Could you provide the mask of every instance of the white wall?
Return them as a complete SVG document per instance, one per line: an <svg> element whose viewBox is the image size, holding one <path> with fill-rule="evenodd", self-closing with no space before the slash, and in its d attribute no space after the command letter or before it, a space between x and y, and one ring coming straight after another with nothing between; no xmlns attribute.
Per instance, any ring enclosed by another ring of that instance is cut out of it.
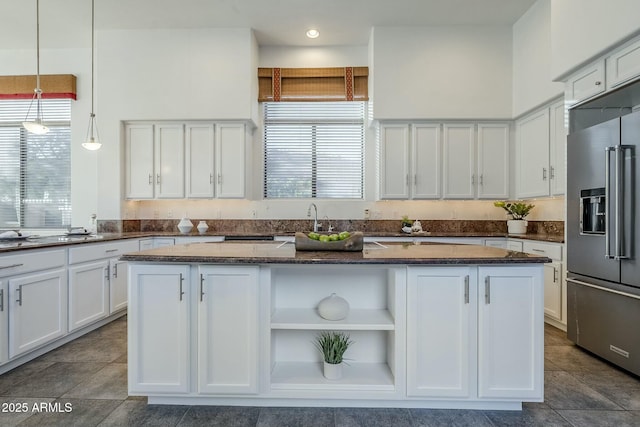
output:
<svg viewBox="0 0 640 427"><path fill-rule="evenodd" d="M640 31L640 0L551 0L551 36L552 44L551 73L554 80L564 78L578 67L583 65L621 41L632 36Z"/></svg>
<svg viewBox="0 0 640 427"><path fill-rule="evenodd" d="M256 47L255 39L250 28L236 29L165 30L123 30L101 31L96 36L98 57L97 64L98 114L101 118L100 127L101 137L105 143L100 151L98 169L99 181L97 187L99 193L98 208L100 218L121 218L122 189L124 177L121 126L123 120L235 119L253 120L257 110L255 88L251 83L255 79Z"/></svg>
<svg viewBox="0 0 640 427"><path fill-rule="evenodd" d="M422 118L445 119L500 119L511 118L512 110L511 100L512 76L511 58L512 54L511 26L432 26L428 27L375 27L373 31L373 66L375 74L373 89L375 96L373 114L376 119L415 119Z"/></svg>
<svg viewBox="0 0 640 427"><path fill-rule="evenodd" d="M564 84L552 81L551 72L551 0L539 0L513 25L513 117L517 117L544 103L563 94Z"/></svg>

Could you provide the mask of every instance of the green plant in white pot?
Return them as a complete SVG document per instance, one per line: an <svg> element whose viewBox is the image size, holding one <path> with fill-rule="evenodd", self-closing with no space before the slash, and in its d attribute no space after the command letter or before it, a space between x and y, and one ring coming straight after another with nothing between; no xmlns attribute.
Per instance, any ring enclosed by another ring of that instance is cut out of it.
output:
<svg viewBox="0 0 640 427"><path fill-rule="evenodd" d="M323 373L326 378L332 380L340 379L342 376L342 366L344 359L344 354L349 347L353 342L348 335L343 332L329 331L321 331L316 337L316 346L323 356Z"/></svg>
<svg viewBox="0 0 640 427"><path fill-rule="evenodd" d="M524 220L534 207L534 205L520 202L515 202L495 201L494 206L502 208L510 215L512 219L507 221L508 233L511 234L525 234L527 230L528 221Z"/></svg>

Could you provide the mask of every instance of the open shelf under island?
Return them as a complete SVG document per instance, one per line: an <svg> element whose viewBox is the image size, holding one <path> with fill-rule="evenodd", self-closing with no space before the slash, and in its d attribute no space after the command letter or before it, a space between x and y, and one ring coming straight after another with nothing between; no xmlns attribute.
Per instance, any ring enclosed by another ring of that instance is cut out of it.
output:
<svg viewBox="0 0 640 427"><path fill-rule="evenodd" d="M477 245L366 243L362 252L296 251L293 243L292 242L200 243L153 249L122 256L129 266L129 303L128 326L129 394L147 396L150 404L238 405L263 406L349 406L520 409L523 401L539 402L543 401L543 265L549 258ZM346 331L353 342L344 356L347 362L340 380L327 380L322 373L322 357L313 342L318 332L323 330ZM349 315L343 320L331 321L321 318L316 309L318 302L333 292L350 302Z"/></svg>

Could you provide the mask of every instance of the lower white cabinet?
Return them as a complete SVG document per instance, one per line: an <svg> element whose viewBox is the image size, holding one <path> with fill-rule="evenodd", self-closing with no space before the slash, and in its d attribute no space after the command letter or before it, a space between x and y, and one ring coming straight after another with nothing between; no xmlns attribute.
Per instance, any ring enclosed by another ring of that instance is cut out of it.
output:
<svg viewBox="0 0 640 427"><path fill-rule="evenodd" d="M57 269L23 275L8 279L9 299L9 357L13 358L39 346L52 341L66 334L67 330L67 276L65 267Z"/></svg>
<svg viewBox="0 0 640 427"><path fill-rule="evenodd" d="M228 266L200 266L198 270L199 285L198 306L198 393L257 393L258 335L258 267Z"/></svg>
<svg viewBox="0 0 640 427"><path fill-rule="evenodd" d="M108 316L109 312L109 260L102 260L93 262L79 264L70 266L68 270L69 274L69 331L73 331Z"/></svg>
<svg viewBox="0 0 640 427"><path fill-rule="evenodd" d="M8 344L9 340L8 335L8 291L7 282L1 279L0 280L0 364L6 362L8 359Z"/></svg>
<svg viewBox="0 0 640 427"><path fill-rule="evenodd" d="M189 266L179 265L137 265L131 267L130 274L128 328L128 381L130 394L142 394L151 392L184 393L189 392L189 359L190 355L189 302L190 293L188 288Z"/></svg>
<svg viewBox="0 0 640 427"><path fill-rule="evenodd" d="M555 261L544 265L544 311L545 315L557 320L561 322L563 313L562 306L562 289L563 265L559 262Z"/></svg>
<svg viewBox="0 0 640 427"><path fill-rule="evenodd" d="M478 394L479 398L539 398L543 397L543 352L538 350L543 348L543 323L542 278L540 268L512 266L508 268L492 267L479 267L478 312Z"/></svg>
<svg viewBox="0 0 640 427"><path fill-rule="evenodd" d="M477 311L476 276L469 267L433 268L414 267L409 269L408 276L407 301L407 396L447 397L470 397L476 393L471 392L476 383L474 377L476 370L472 367L475 344L475 320Z"/></svg>
<svg viewBox="0 0 640 427"><path fill-rule="evenodd" d="M128 302L128 288L127 267L127 263L118 259L111 259L109 262L109 272L110 276L109 281L109 289L110 293L109 302L109 315L127 308Z"/></svg>

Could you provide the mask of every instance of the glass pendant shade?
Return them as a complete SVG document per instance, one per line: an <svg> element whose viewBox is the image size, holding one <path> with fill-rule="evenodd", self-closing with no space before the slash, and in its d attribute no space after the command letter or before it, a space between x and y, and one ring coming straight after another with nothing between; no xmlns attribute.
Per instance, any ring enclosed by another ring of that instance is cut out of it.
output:
<svg viewBox="0 0 640 427"><path fill-rule="evenodd" d="M91 113L90 115L90 119L87 134L86 141L82 143L82 147L88 150L94 151L100 149L102 145L99 140L98 133L97 125L95 117L95 114Z"/></svg>

